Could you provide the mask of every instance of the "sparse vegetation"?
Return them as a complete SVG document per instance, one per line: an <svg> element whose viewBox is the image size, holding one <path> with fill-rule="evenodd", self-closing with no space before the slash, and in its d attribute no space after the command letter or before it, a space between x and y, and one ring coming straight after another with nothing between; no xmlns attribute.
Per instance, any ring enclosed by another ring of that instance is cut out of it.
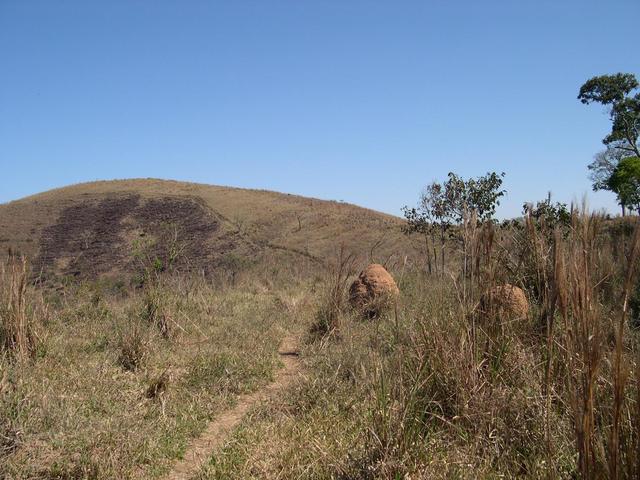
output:
<svg viewBox="0 0 640 480"><path fill-rule="evenodd" d="M313 237L313 215L305 216L304 231L315 254L291 249L264 247L275 240L251 239L257 253L250 261L235 251L226 251L212 273L187 268L190 231L168 235L138 242L137 269L116 271L116 276L34 283L23 260L12 256L3 274L3 354L0 359L0 476L23 478L162 478L209 423L240 397L272 383L281 362L276 350L285 334L299 337L301 371L273 401L259 402L198 472L197 478L413 478L637 478L640 470L636 452L640 443L638 302L640 235L637 218L611 219L547 199L524 207L524 219L499 225L491 218L502 187L500 175L487 179L487 203L482 207L467 194L451 196L451 217L429 270L422 255L396 222L394 235L375 232L333 251ZM349 288L376 251L397 284L401 299L369 316L349 306ZM14 361L20 349L5 325L28 325L23 338L47 338L42 348L27 340L23 362ZM26 322L11 320L4 312L22 312ZM261 229L252 224L243 235L256 235ZM288 230L296 234L294 215Z"/></svg>
<svg viewBox="0 0 640 480"><path fill-rule="evenodd" d="M468 291L476 298L491 284L507 279L519 283L520 272L508 269L524 255L535 255L538 271L546 276L540 286L544 291L524 318L492 317L488 323L472 302L464 302L455 276L440 278L419 270L404 276L400 286L405 298L397 318L387 316L374 324L343 315L339 340L308 344L302 355L309 376L299 381L284 404L268 405L246 421L227 446L216 452L198 478L226 478L234 474L246 478L440 478L486 478L518 476L528 478L635 478L638 466L633 453L638 437L636 358L638 337L624 315L624 298L636 274L638 233L625 236L625 252L618 265L613 259L604 218L574 208L566 234L540 235L541 223L531 222L529 229L472 236L470 263L481 264ZM526 246L516 241L522 233L534 236ZM529 249L535 243L542 249L536 254ZM460 263L452 263L450 269L462 268ZM619 281L610 284L613 274ZM508 256L497 255L506 249Z"/></svg>
<svg viewBox="0 0 640 480"><path fill-rule="evenodd" d="M0 356L0 478L159 478L181 454L192 437L197 435L216 414L232 405L237 394L254 390L269 382L277 365L277 348L284 330L295 326L294 318L281 302L274 300L288 296L286 289L279 290L278 297L256 284L243 284L236 289L218 290L202 280L170 277L161 293L167 310L175 321L175 331L167 340L158 329L139 317L140 293L132 289L124 296L92 282L69 285L65 291L49 291L47 300L51 306L51 319L43 328L47 336L47 349L43 356L23 365L13 362L6 356Z"/></svg>

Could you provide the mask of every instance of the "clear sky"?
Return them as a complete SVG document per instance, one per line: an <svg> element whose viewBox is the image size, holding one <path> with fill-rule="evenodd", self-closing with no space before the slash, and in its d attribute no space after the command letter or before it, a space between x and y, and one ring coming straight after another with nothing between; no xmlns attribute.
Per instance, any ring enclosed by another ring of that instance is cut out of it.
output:
<svg viewBox="0 0 640 480"><path fill-rule="evenodd" d="M591 194L586 168L609 130L608 116L600 106L582 106L576 98L580 85L591 76L619 71L640 74L640 58L637 53L640 0L469 0L465 1L247 0L209 1L119 0L0 0L0 203L55 187L98 179L156 177L279 191L350 202L398 215L404 204L414 204L424 185L453 171L467 177L493 170L506 172L507 195L499 216L519 215L523 202L543 198L550 189L558 200L569 202L588 193L592 205L618 211L611 193Z"/></svg>

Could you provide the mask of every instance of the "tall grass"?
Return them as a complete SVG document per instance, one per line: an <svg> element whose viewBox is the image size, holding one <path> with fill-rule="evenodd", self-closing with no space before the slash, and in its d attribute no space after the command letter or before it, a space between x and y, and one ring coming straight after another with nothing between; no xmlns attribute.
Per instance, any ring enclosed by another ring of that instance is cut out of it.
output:
<svg viewBox="0 0 640 480"><path fill-rule="evenodd" d="M472 219L461 228L461 247L457 272L451 279L455 298L441 299L438 310L425 315L410 305L408 315L417 315L417 322L401 355L381 369L374 387L371 432L377 465L407 465L407 457L419 462L422 455L420 447L436 432L446 432L450 448L488 463L489 471L537 477L579 476L583 478L639 478L640 418L638 372L638 335L629 327L628 301L633 294L640 251L640 228L637 224L632 236L624 237L622 252L614 252L601 215L589 213L585 208L573 208L571 225L563 227L536 222L529 216L521 228L497 235L491 225L477 225ZM516 325L504 329L507 319L484 318L474 306L482 292L504 281L529 287L529 294L534 301L529 319L520 319ZM378 473L392 476L407 471L401 468Z"/></svg>
<svg viewBox="0 0 640 480"><path fill-rule="evenodd" d="M321 337L333 333L337 333L340 327L340 320L346 309L346 295L350 278L355 272L356 258L354 254L347 252L344 246L341 246L335 258L326 265L324 287L321 295L320 304L316 313L316 319L311 331L312 335L320 336Z"/></svg>
<svg viewBox="0 0 640 480"><path fill-rule="evenodd" d="M46 308L44 304L36 301L35 296L30 290L28 282L29 272L27 259L10 254L0 267L0 348L13 357L23 359L33 356L36 352L37 343L36 324L39 320L38 315L46 316Z"/></svg>
<svg viewBox="0 0 640 480"><path fill-rule="evenodd" d="M567 367L566 374L569 402L573 413L576 445L578 456L578 470L583 478L638 478L637 452L631 452L628 447L636 441L640 428L640 419L637 415L637 409L629 406L633 400L633 389L629 385L630 372L637 367L635 353L637 339L631 337L628 322L628 302L636 275L640 242L640 227L637 223L632 238L627 242L625 255L621 257L622 268L614 264L601 234L602 218L584 211L574 212L572 226L567 240L561 243L561 260L556 263L555 275L558 286L557 300L562 323L562 346ZM605 298L603 285L621 270L625 273L612 298Z"/></svg>
<svg viewBox="0 0 640 480"><path fill-rule="evenodd" d="M305 343L301 359L306 368L294 390L249 419L243 433L230 442L208 468L221 472L217 478L537 478L640 478L640 336L629 320L631 299L638 286L636 267L640 259L640 228L612 235L607 219L574 208L570 225L557 226L528 216L521 226L505 229L467 218L448 257L447 275L437 276L409 268L398 277L404 300L393 314L369 323L347 314L348 284L355 272L356 258L341 249L322 272L281 268L280 259L221 289L204 282L157 275L139 291L104 300L107 316L79 289L57 313L51 352L32 369L20 369L7 362L17 389L16 398L29 398L29 414L21 413L0 429L0 446L15 471L52 476L59 464L83 469L85 454L101 478L156 477L179 453L180 446L240 393L268 382L278 360L274 353L284 330L311 325L324 338L337 331L341 341ZM43 314L29 284L26 261L15 257L2 266L0 306L2 350L27 357L36 350L36 325ZM484 292L504 283L522 286L531 300L530 317L513 320L487 314L478 306ZM50 391L75 390L50 404ZM325 274L320 288L313 274ZM0 476L11 470L0 465ZM18 443L16 431L25 431Z"/></svg>

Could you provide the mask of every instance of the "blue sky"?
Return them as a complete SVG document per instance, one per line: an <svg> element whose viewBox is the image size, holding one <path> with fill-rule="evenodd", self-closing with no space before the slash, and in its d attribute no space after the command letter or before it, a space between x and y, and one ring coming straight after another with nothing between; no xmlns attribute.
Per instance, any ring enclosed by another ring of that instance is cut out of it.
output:
<svg viewBox="0 0 640 480"><path fill-rule="evenodd" d="M612 194L591 194L586 168L610 127L606 112L598 106L584 106L575 99L580 85L591 76L621 71L640 74L640 61L635 51L640 4L637 0L426 1L276 0L182 1L141 0L73 1L0 0L0 203L58 186L99 179L154 177L273 190L350 202L398 215L404 204L414 204L424 185L453 171L467 177L493 170L506 172L507 195L499 216L518 216L523 202L543 198L550 189L556 199L569 202L588 193L591 205L618 212Z"/></svg>

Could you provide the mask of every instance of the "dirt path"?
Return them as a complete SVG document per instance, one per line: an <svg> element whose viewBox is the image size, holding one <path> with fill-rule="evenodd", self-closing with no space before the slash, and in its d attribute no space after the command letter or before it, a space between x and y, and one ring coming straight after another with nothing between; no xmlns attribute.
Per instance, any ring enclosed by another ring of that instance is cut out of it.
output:
<svg viewBox="0 0 640 480"><path fill-rule="evenodd" d="M178 461L170 473L166 476L166 480L186 480L194 476L215 449L221 446L231 432L240 422L244 416L253 406L270 397L275 393L290 384L299 368L298 355L295 337L288 336L283 339L278 352L285 367L276 372L274 381L266 386L252 393L239 396L236 405L230 410L225 411L209 423L205 431L188 446L183 459Z"/></svg>

